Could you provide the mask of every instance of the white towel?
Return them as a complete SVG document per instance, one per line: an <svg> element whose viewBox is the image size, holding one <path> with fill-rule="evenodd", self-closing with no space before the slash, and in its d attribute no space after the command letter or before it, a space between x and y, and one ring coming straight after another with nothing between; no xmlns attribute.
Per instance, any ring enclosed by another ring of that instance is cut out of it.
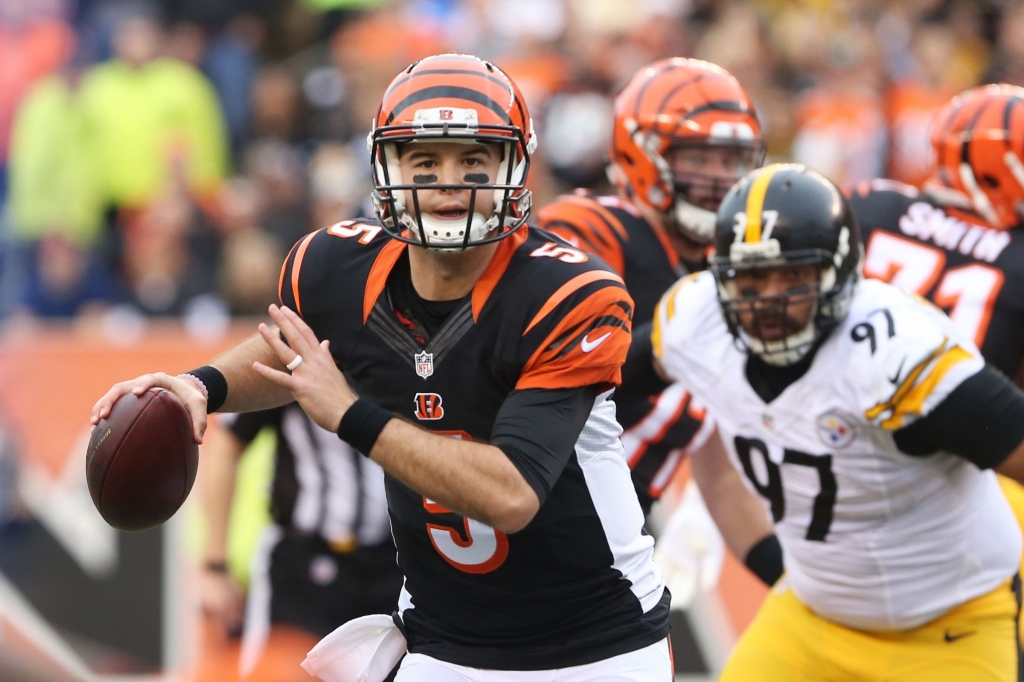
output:
<svg viewBox="0 0 1024 682"><path fill-rule="evenodd" d="M373 614L351 620L327 635L310 650L301 665L306 672L326 682L382 682L401 659L407 648L407 642L390 615Z"/></svg>

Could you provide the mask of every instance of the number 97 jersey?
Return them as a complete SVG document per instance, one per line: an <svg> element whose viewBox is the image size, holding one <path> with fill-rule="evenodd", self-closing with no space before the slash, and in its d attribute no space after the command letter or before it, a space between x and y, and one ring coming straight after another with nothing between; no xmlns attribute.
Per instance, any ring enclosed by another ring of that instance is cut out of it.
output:
<svg viewBox="0 0 1024 682"><path fill-rule="evenodd" d="M652 344L665 371L701 398L714 417L729 457L749 488L762 497L784 550L787 578L796 596L818 615L849 627L874 631L903 630L928 622L963 602L995 589L1018 570L1022 538L993 473L949 453L909 456L897 447L892 433L931 413L957 386L984 366L976 348L934 306L879 281L858 282L848 316L822 343L806 373L767 405L746 380L747 354L735 346L720 309L713 274L705 273L671 289L659 304Z"/></svg>
<svg viewBox="0 0 1024 682"><path fill-rule="evenodd" d="M1015 382L1020 383L1024 348L1024 229L996 230L971 213L942 205L932 197L909 186L889 180L876 180L858 184L850 198L850 204L857 217L865 242L864 275L889 282L903 289L928 298L948 314L956 326L980 348L984 358Z"/></svg>

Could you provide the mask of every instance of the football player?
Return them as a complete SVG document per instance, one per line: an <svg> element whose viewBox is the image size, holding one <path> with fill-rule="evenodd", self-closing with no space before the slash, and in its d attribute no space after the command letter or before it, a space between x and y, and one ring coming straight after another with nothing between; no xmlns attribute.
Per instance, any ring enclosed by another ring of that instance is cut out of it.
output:
<svg viewBox="0 0 1024 682"><path fill-rule="evenodd" d="M525 185L537 137L520 91L500 68L472 56L448 54L417 61L397 76L383 96L369 139L378 222L347 221L311 234L294 246L281 272L281 305L269 309L275 327L260 324L259 334L185 377L151 374L116 385L94 406L94 424L120 395L158 385L173 391L187 404L200 440L209 410L246 411L296 401L317 422L384 467L393 533L405 579L395 618L409 647L396 680L406 682L473 679L670 680L673 676L667 639L669 602L622 452L610 391L617 383L629 343L633 304L619 276L597 259L527 225L531 196Z"/></svg>
<svg viewBox="0 0 1024 682"><path fill-rule="evenodd" d="M933 123L932 142L935 159L932 175L921 190L886 179L860 183L851 194L850 202L860 224L866 245L864 275L888 282L925 297L946 311L955 325L979 347L984 358L1018 384L1024 386L1024 229L1019 229L1024 221L1024 88L1003 84L975 87L952 99L938 112ZM1000 483L1020 524L1024 527L1024 486L1000 476Z"/></svg>
<svg viewBox="0 0 1024 682"><path fill-rule="evenodd" d="M719 207L712 270L679 282L659 303L652 343L661 368L703 400L717 423L717 435L695 458L727 458L733 466L718 468L720 478L739 478L762 498L784 552L786 571L735 648L720 680L891 681L1016 680L1021 534L991 469L1024 479L1024 393L983 360L975 343L934 306L878 280L859 280L859 229L848 201L831 182L799 165L772 165L753 172L731 190Z"/></svg>
<svg viewBox="0 0 1024 682"><path fill-rule="evenodd" d="M559 198L538 213L539 225L578 247L601 257L621 275L635 303L633 338L621 385L614 395L618 419L625 431L622 440L637 494L646 515L665 491L685 456L699 449L714 428L702 405L679 384L671 385L655 373L650 361L650 329L655 306L662 294L684 274L704 269L714 232L715 211L728 189L750 170L762 164L765 150L760 125L750 98L733 76L719 66L698 59L676 58L655 62L639 70L615 98L609 173L618 189L618 196L597 196L582 190ZM722 543L692 487L687 487L680 513L674 515L660 533L656 558L672 591L674 608L687 608L698 592L715 584L721 565ZM756 563L747 565L770 584L779 576ZM746 559L752 543L731 544L738 557Z"/></svg>
<svg viewBox="0 0 1024 682"><path fill-rule="evenodd" d="M1024 221L1024 88L1008 85L988 85L974 88L952 99L936 116L931 137L936 161L932 176L921 190L890 180L867 181L856 186L849 199L862 229L866 245L863 273L928 298L948 313L953 323L974 341L988 361L1020 384L1024 347L1024 238L1024 230L1017 229Z"/></svg>
<svg viewBox="0 0 1024 682"><path fill-rule="evenodd" d="M646 514L671 480L685 453L700 447L712 427L704 421L704 409L680 386L668 386L650 367L649 327L658 298L685 273L705 269L705 258L713 237L715 210L732 184L763 161L764 151L760 125L748 94L726 70L702 60L675 58L657 62L640 69L615 98L609 172L619 191L617 196L598 196L582 191L557 199L538 213L538 224L584 250L598 255L619 273L635 303L633 345L622 385L614 394L618 418L624 429L623 442L637 493Z"/></svg>

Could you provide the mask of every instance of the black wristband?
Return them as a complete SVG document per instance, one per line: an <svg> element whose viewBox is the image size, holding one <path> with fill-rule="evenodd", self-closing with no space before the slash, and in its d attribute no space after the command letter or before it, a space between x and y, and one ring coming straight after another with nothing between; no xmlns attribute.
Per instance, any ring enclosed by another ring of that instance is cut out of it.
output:
<svg viewBox="0 0 1024 682"><path fill-rule="evenodd" d="M225 403L228 392L228 388L226 379L222 373L217 369L208 365L185 373L194 376L201 380L208 392L207 403L207 413L214 413Z"/></svg>
<svg viewBox="0 0 1024 682"><path fill-rule="evenodd" d="M357 399L344 414L337 429L337 434L340 438L366 457L370 457L370 452L387 423L392 419L393 415L385 409L369 401L362 399Z"/></svg>
<svg viewBox="0 0 1024 682"><path fill-rule="evenodd" d="M776 535L772 534L763 538L750 549L744 561L747 568L769 587L773 586L783 574L784 568L782 547Z"/></svg>

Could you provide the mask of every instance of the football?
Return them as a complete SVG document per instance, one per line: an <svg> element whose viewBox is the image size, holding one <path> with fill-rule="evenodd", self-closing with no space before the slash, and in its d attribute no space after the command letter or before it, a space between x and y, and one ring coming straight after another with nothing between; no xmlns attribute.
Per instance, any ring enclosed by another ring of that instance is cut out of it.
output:
<svg viewBox="0 0 1024 682"><path fill-rule="evenodd" d="M103 518L114 528L127 531L139 531L156 526L166 521L177 511L189 494L197 473L198 447L193 438L191 418L183 404L176 396L166 390L153 388L138 396L131 393L124 395L115 403L108 416L100 421L92 432L86 456L86 476L92 500Z"/></svg>

